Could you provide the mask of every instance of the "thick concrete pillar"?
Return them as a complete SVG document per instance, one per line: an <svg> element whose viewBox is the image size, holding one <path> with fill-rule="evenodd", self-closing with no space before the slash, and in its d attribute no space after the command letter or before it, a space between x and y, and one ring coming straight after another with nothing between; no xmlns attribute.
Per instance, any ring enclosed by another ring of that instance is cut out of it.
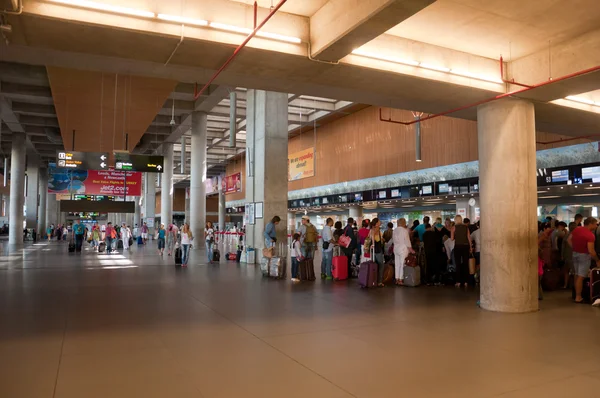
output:
<svg viewBox="0 0 600 398"><path fill-rule="evenodd" d="M48 179L47 169L43 168L39 170L39 205L37 223L37 231L39 236L44 236L46 232L46 221L47 201Z"/></svg>
<svg viewBox="0 0 600 398"><path fill-rule="evenodd" d="M363 218L363 207L359 205L354 205L349 207L349 217L352 217L355 221L360 226L361 223ZM344 226L346 225L346 222L343 222Z"/></svg>
<svg viewBox="0 0 600 398"><path fill-rule="evenodd" d="M534 111L533 104L523 100L508 98L478 106L478 145L480 178L481 230L481 308L493 311L517 313L529 312L538 310L537 239L536 151Z"/></svg>
<svg viewBox="0 0 600 398"><path fill-rule="evenodd" d="M219 230L224 232L226 223L225 218L226 220L226 196L224 192L222 190L221 185L219 185L219 190L218 197L219 201L218 212L218 220Z"/></svg>
<svg viewBox="0 0 600 398"><path fill-rule="evenodd" d="M257 248L256 260L259 262L261 250L264 246L263 232L266 224L276 215L280 217L281 221L277 229L278 242L287 242L287 203L288 181L287 163L288 145L288 95L284 93L271 92L259 90L247 90L247 127L246 182L245 186L246 202L263 202L263 219L255 219L255 225L246 225L247 246Z"/></svg>
<svg viewBox="0 0 600 398"><path fill-rule="evenodd" d="M203 112L193 112L192 117L191 140L191 154L190 201L190 227L193 235L199 239L203 236L204 227L206 220L206 194L205 190L206 170L207 123L207 114ZM195 244L195 248L201 248L202 244Z"/></svg>
<svg viewBox="0 0 600 398"><path fill-rule="evenodd" d="M163 143L164 169L161 180L161 222L166 227L173 221L173 184L172 180L173 176L173 143Z"/></svg>
<svg viewBox="0 0 600 398"><path fill-rule="evenodd" d="M144 220L146 223L148 219L154 220L155 216L156 198L156 187L155 183L156 179L156 173L146 173L145 176L144 193L145 191L144 206ZM148 224L149 226L149 235L154 237L154 227L152 227L152 224Z"/></svg>
<svg viewBox="0 0 600 398"><path fill-rule="evenodd" d="M141 214L140 197L134 197L133 199L135 202L135 212L133 216L133 221L132 228L135 228L136 225L140 228L142 224L141 221Z"/></svg>
<svg viewBox="0 0 600 398"><path fill-rule="evenodd" d="M185 191L185 223L190 223L190 198L190 190L188 186Z"/></svg>
<svg viewBox="0 0 600 398"><path fill-rule="evenodd" d="M23 218L25 171L26 147L25 142L26 134L14 133L12 135L11 163L10 186L10 213L9 236L9 245L14 246L18 246L23 244Z"/></svg>
<svg viewBox="0 0 600 398"><path fill-rule="evenodd" d="M56 199L56 194L47 194L46 217L46 226L54 224L55 228L60 223L59 210L59 205Z"/></svg>
<svg viewBox="0 0 600 398"><path fill-rule="evenodd" d="M25 200L26 210L26 228L37 228L38 208L39 178L39 164L37 160L34 156L30 156L27 162L27 192Z"/></svg>

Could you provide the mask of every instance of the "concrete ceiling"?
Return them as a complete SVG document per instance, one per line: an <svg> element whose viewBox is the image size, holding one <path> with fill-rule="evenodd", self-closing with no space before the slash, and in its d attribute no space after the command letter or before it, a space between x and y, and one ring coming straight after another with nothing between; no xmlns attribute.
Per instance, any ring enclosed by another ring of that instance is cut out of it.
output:
<svg viewBox="0 0 600 398"><path fill-rule="evenodd" d="M498 59L501 54L507 59L516 59L545 49L557 43L574 38L588 31L599 28L600 14L600 3L596 0L437 0L435 3L386 32L393 35L485 57Z"/></svg>
<svg viewBox="0 0 600 398"><path fill-rule="evenodd" d="M194 109L213 113L214 138L226 143L228 122L218 119L226 116L228 103L224 101L230 87L243 87L295 93L289 107L311 109L305 98L297 95L337 99L339 104L369 104L432 113L441 112L516 89L514 87L351 54L344 56L339 63L315 62L306 45L314 33L311 18L297 14L279 13L266 25L270 32L296 36L302 40L300 45L255 38L217 79L215 88L202 101L193 102L193 83L207 81L231 54L244 35L56 5L54 2L26 0L23 15L6 17L14 32L6 34L8 44L0 40L0 60L42 66L73 67L81 70L148 76L181 82L169 96L175 100L175 129L170 126L171 104L169 100L161 108L140 142L139 151L155 151L164 138L176 143L189 130L189 113ZM476 54L471 48L501 46L505 40L485 33L493 28L481 23L475 31L457 28L474 24L465 22L456 28L462 36L454 38L464 48L464 53L451 46L450 32L428 33L438 25L461 20L462 13L455 11L467 7L469 11L527 23L563 42L553 44L549 55L545 49L512 62L506 68L509 77L530 85L600 64L600 30L591 31L590 16L597 16L596 2L578 0L573 7L573 2L541 0L539 2L439 0L408 17L403 24L436 10L438 6L438 19L424 20L415 29L418 40L384 34L362 46L370 51L402 58L405 57L499 79L499 62ZM599 74L587 77L584 83L574 78L551 93L535 98L538 130L574 136L599 133L600 107L569 107L549 102L556 99L555 95L576 95L600 89ZM51 117L51 108L33 108L32 104L53 106L53 101L47 84L36 84L29 75L15 76L2 87L11 102L24 102L20 107L24 123L32 128L57 128L58 122ZM186 14L201 17L203 12L208 20L229 21L243 27L252 22L251 6L227 0L207 0L212 7L198 7L198 3L186 3ZM137 0L126 5L178 14L180 5ZM397 0L360 2L362 8L366 4L416 4L422 8L426 0ZM339 32L358 32L363 26L353 16L352 28L336 27ZM312 116L290 112L290 123L299 124ZM450 115L475 120L475 108ZM320 2L289 1L290 5L316 8ZM344 46L336 46L335 38L323 48L334 48L333 54L348 51ZM343 2L331 0L326 8L343 12ZM426 42L429 39L446 40L446 48ZM261 2L260 16L268 12L269 3ZM479 2L498 6L496 14ZM523 55L536 48L533 44L523 50ZM557 24L556 15L562 15L564 20ZM368 27L371 36L378 25ZM501 24L488 24L503 31ZM381 8L373 9L381 18ZM579 10L588 6L585 16ZM360 42L360 37L353 37L352 42ZM532 36L540 43L539 33ZM567 38L587 32L571 40Z"/></svg>

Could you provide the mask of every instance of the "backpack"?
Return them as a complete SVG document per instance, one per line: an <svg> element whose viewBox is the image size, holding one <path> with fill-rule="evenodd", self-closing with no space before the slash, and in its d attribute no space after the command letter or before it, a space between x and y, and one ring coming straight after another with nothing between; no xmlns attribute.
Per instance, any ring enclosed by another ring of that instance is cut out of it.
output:
<svg viewBox="0 0 600 398"><path fill-rule="evenodd" d="M316 242L318 237L318 233L316 227L312 224L308 224L307 228L304 241L307 243L314 243Z"/></svg>
<svg viewBox="0 0 600 398"><path fill-rule="evenodd" d="M112 239L115 239L116 237L116 231L115 229L111 229L110 234Z"/></svg>

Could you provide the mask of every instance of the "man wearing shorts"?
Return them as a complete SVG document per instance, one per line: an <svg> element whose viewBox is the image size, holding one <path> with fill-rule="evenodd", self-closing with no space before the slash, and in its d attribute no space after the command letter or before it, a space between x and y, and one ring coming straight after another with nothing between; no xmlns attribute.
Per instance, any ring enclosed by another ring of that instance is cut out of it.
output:
<svg viewBox="0 0 600 398"><path fill-rule="evenodd" d="M145 245L148 239L148 227L146 222L144 222L142 227L141 230L141 234L143 241L143 242Z"/></svg>
<svg viewBox="0 0 600 398"><path fill-rule="evenodd" d="M600 266L600 260L594 248L595 238L595 231L598 223L596 219L592 217L586 218L582 227L576 227L569 236L568 241L573 250L573 265L575 276L575 290L576 292L575 303L583 303L582 292L584 279L588 277L592 259L595 261L597 266Z"/></svg>

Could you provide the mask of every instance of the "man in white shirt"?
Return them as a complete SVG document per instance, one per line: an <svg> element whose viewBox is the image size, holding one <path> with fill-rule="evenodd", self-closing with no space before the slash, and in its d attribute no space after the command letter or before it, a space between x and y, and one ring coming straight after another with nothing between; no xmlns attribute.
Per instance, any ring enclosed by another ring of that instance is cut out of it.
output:
<svg viewBox="0 0 600 398"><path fill-rule="evenodd" d="M409 253L414 253L410 239L409 233L407 226L406 219L402 218L397 221L398 226L393 233L393 238L395 261L395 272L396 284L401 285L403 284L404 274L404 266L406 258Z"/></svg>
<svg viewBox="0 0 600 398"><path fill-rule="evenodd" d="M332 218L327 218L326 223L322 231L323 249L322 255L321 274L321 278L330 280L333 279L332 274L333 247L333 234L331 228L333 226L334 222Z"/></svg>

